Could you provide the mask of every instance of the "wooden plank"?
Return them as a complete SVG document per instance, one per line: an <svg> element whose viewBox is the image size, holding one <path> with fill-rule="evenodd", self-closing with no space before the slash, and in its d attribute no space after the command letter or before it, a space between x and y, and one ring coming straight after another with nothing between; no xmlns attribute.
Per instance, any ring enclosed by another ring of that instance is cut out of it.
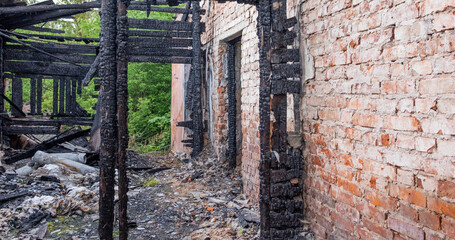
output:
<svg viewBox="0 0 455 240"><path fill-rule="evenodd" d="M28 50L22 49L5 49L5 60L9 60L32 61L55 62L62 62L62 61L54 57L32 50ZM52 54L63 59L69 61L81 64L91 64L96 57L96 55L78 54L64 54L59 53L55 54Z"/></svg>
<svg viewBox="0 0 455 240"><path fill-rule="evenodd" d="M183 57L192 57L192 50L186 49L173 49L169 48L165 49L153 48L145 48L147 49L141 48L130 48L129 51L129 55L132 56L162 56Z"/></svg>
<svg viewBox="0 0 455 240"><path fill-rule="evenodd" d="M271 94L285 94L290 93L299 94L301 90L301 83L300 81L286 80L277 80L271 82Z"/></svg>
<svg viewBox="0 0 455 240"><path fill-rule="evenodd" d="M65 113L64 109L65 93L65 88L66 84L65 83L65 78L61 77L60 76L59 83L59 88L60 86L59 93L59 109L58 113L60 114L64 114Z"/></svg>
<svg viewBox="0 0 455 240"><path fill-rule="evenodd" d="M300 61L300 50L298 49L276 49L278 50L273 50L271 56L271 62L274 64L279 63L298 62Z"/></svg>
<svg viewBox="0 0 455 240"><path fill-rule="evenodd" d="M150 19L139 19L129 18L129 28L144 29L166 30L185 31L191 31L193 27L193 22L169 21Z"/></svg>
<svg viewBox="0 0 455 240"><path fill-rule="evenodd" d="M30 112L32 115L35 114L36 98L36 78L31 78L30 81Z"/></svg>
<svg viewBox="0 0 455 240"><path fill-rule="evenodd" d="M88 71L89 67L88 65L83 65L82 67L76 66L69 64L49 63L41 62L32 62L10 61L5 61L5 72L9 72L19 74L37 74L55 76L62 76L79 77L83 78L86 72Z"/></svg>
<svg viewBox="0 0 455 240"><path fill-rule="evenodd" d="M2 20L2 25L7 29L13 29L37 24L50 21L56 20L65 17L86 12L88 10L75 10L71 9L69 10L63 9L65 10L58 10L47 12L41 12L33 15L27 14L19 15L13 18L6 19Z"/></svg>
<svg viewBox="0 0 455 240"><path fill-rule="evenodd" d="M52 54L60 53L65 54L96 54L98 47L97 45L92 45L70 44L58 44L42 43L31 41L22 41L24 42L34 47L35 47ZM5 49L10 49L17 50L24 49L24 46L17 44L12 44L8 41L6 47L5 45Z"/></svg>
<svg viewBox="0 0 455 240"><path fill-rule="evenodd" d="M58 112L58 93L59 85L58 87L59 80L56 78L54 78L53 81L53 114L57 114Z"/></svg>
<svg viewBox="0 0 455 240"><path fill-rule="evenodd" d="M30 134L54 134L58 133L58 127L40 126L29 126L27 127L3 127L3 133L7 135Z"/></svg>
<svg viewBox="0 0 455 240"><path fill-rule="evenodd" d="M130 56L129 58L129 62L145 62L162 63L166 63L185 64L191 64L192 60L192 58L186 57L169 57L151 56Z"/></svg>
<svg viewBox="0 0 455 240"><path fill-rule="evenodd" d="M173 30L165 31L155 31L135 30L129 30L128 35L129 33L130 38L133 37L141 36L144 37L173 37L186 38L190 38L192 35L192 33L188 31L171 31Z"/></svg>
<svg viewBox="0 0 455 240"><path fill-rule="evenodd" d="M3 94L5 93L4 78L4 51L5 43L2 37L0 37L0 93ZM2 98L0 98L0 113L4 112L5 110L4 99Z"/></svg>
<svg viewBox="0 0 455 240"><path fill-rule="evenodd" d="M42 112L42 94L43 88L42 81L42 77L37 77L37 103L36 101L37 114L41 114Z"/></svg>
<svg viewBox="0 0 455 240"><path fill-rule="evenodd" d="M65 112L66 114L71 115L71 102L72 98L71 93L71 79L69 78L65 78Z"/></svg>
<svg viewBox="0 0 455 240"><path fill-rule="evenodd" d="M65 31L54 29L42 27L28 26L27 26L19 28L22 29L37 32L45 32L61 34L66 32L63 32Z"/></svg>
<svg viewBox="0 0 455 240"><path fill-rule="evenodd" d="M71 96L70 109L70 113L72 114L76 114L76 93L77 83L76 79L72 78L71 81Z"/></svg>
<svg viewBox="0 0 455 240"><path fill-rule="evenodd" d="M89 38L75 37L61 36L49 35L31 34L22 34L22 35L36 38L43 39L51 40L64 41L71 41L82 42L86 43L86 44L95 42L99 42L99 38Z"/></svg>
<svg viewBox="0 0 455 240"><path fill-rule="evenodd" d="M23 90L22 79L18 77L14 76L12 80L12 101L18 108L22 110L23 104ZM11 110L12 115L18 117L23 115L17 110L13 108Z"/></svg>
<svg viewBox="0 0 455 240"><path fill-rule="evenodd" d="M285 80L288 78L292 78L296 77L296 78L300 77L301 73L301 64L299 63L295 63L291 64L273 64L272 67L272 79L275 80Z"/></svg>
<svg viewBox="0 0 455 240"><path fill-rule="evenodd" d="M137 48L135 47L144 48L163 48L182 47L191 47L192 45L193 40L191 39L177 39L149 38L130 38L128 44L130 48Z"/></svg>
<svg viewBox="0 0 455 240"><path fill-rule="evenodd" d="M190 14L193 12L189 9L182 8L164 7L157 7L149 6L149 8L148 9L146 5L133 4L130 4L130 6L128 6L128 10L148 11L157 12L177 13L182 14ZM198 12L200 12L200 14L205 14L205 9L202 9Z"/></svg>

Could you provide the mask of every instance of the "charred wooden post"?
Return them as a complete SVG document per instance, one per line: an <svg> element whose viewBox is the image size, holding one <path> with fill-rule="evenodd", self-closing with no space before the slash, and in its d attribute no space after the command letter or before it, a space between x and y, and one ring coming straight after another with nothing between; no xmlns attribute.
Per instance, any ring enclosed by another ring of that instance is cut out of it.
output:
<svg viewBox="0 0 455 240"><path fill-rule="evenodd" d="M33 76L30 80L30 112L33 116L35 114L36 98L36 89L37 87L36 82L36 78L34 77Z"/></svg>
<svg viewBox="0 0 455 240"><path fill-rule="evenodd" d="M262 0L257 4L258 16L257 31L259 39L259 46L260 84L259 103L260 119L259 128L260 136L261 158L259 166L260 182L260 189L259 202L261 221L260 225L261 231L261 239L270 239L270 209L271 205L270 192L271 183L270 174L271 157L270 144L270 85L271 73L270 54L271 44L270 40L271 32L271 10L272 4L271 0Z"/></svg>
<svg viewBox="0 0 455 240"><path fill-rule="evenodd" d="M2 37L0 37L0 93L4 94L5 93L4 78L4 41ZM3 98L1 98L0 101L0 113L5 111L5 107Z"/></svg>
<svg viewBox="0 0 455 240"><path fill-rule="evenodd" d="M118 134L118 181L119 189L118 193L119 197L119 240L127 240L128 236L128 224L127 209L128 195L127 197L128 187L127 168L126 164L127 160L126 150L128 146L129 139L128 134L128 74L128 27L127 8L129 4L129 0L119 0L117 7L117 83L116 87L117 95L117 112Z"/></svg>
<svg viewBox="0 0 455 240"><path fill-rule="evenodd" d="M65 97L65 115L71 113L71 104L72 100L71 91L71 79L69 78L65 78Z"/></svg>
<svg viewBox="0 0 455 240"><path fill-rule="evenodd" d="M202 97L201 90L202 81L201 70L201 24L200 7L198 1L193 1L192 3L193 9L192 7L193 32L192 36L193 42L193 59L192 64L194 81L193 112L193 149L192 156L194 157L198 156L201 152L203 148L203 129L201 97Z"/></svg>
<svg viewBox="0 0 455 240"><path fill-rule="evenodd" d="M56 115L58 114L59 104L58 98L59 94L59 90L58 86L59 82L59 79L55 78L53 80L53 114Z"/></svg>
<svg viewBox="0 0 455 240"><path fill-rule="evenodd" d="M65 107L64 103L65 99L65 88L66 84L65 83L65 79L64 77L60 77L59 82L59 88L60 86L59 93L59 111L58 111L60 115L63 115L65 111L64 112Z"/></svg>
<svg viewBox="0 0 455 240"><path fill-rule="evenodd" d="M23 85L22 78L21 78L17 76L13 76L12 81L12 101L18 108L22 110L23 104ZM21 117L22 115L18 110L12 107L11 106L11 111L13 116L17 117Z"/></svg>
<svg viewBox="0 0 455 240"><path fill-rule="evenodd" d="M101 40L100 45L101 49L100 66L99 73L100 71L101 84L99 100L100 100L100 113L101 121L100 135L101 139L100 154L100 189L99 212L99 227L98 225L99 238L103 240L109 240L113 239L114 203L115 167L115 159L117 159L117 149L118 145L117 124L116 83L117 75L116 52L117 47L116 42L117 29L116 25L117 13L117 0L101 0Z"/></svg>
<svg viewBox="0 0 455 240"><path fill-rule="evenodd" d="M236 167L237 144L236 141L236 122L237 118L236 107L236 90L235 67L235 48L233 43L229 42L227 45L227 55L228 77L228 159L232 168Z"/></svg>
<svg viewBox="0 0 455 240"><path fill-rule="evenodd" d="M76 103L77 105L76 99L77 95L76 91L77 85L77 80L73 78L72 80L71 78L71 97L70 110L70 114L72 115L76 114Z"/></svg>
<svg viewBox="0 0 455 240"><path fill-rule="evenodd" d="M302 169L301 150L289 146L287 128L287 94L293 94L300 93L300 68L298 51L287 47L293 45L296 34L288 29L296 24L295 19L287 19L286 0L261 0L258 6L259 14L258 25L262 27L258 29L260 41L261 94L260 103L261 123L260 127L261 137L261 155L267 160L261 159L260 167L261 183L260 197L261 219L261 239L295 239L302 230L303 208L303 202L301 195L303 191L301 175ZM274 122L270 126L270 108L273 112ZM268 138L263 140L262 135ZM269 75L261 75L265 72ZM269 132L273 133L270 138ZM299 81L291 80L297 78ZM271 102L269 96L273 97Z"/></svg>
<svg viewBox="0 0 455 240"><path fill-rule="evenodd" d="M37 77L37 95L36 108L37 114L41 114L42 112L42 92L43 90L42 77Z"/></svg>

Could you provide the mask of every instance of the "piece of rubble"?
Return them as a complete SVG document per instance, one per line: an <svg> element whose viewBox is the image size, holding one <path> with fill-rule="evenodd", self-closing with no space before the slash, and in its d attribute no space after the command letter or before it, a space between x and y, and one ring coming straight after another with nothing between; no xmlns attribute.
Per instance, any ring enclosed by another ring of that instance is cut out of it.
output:
<svg viewBox="0 0 455 240"><path fill-rule="evenodd" d="M44 164L53 164L55 163L63 165L71 169L71 170L79 172L83 174L95 172L97 171L97 169L93 167L86 165L82 163L70 160L57 157L52 154L49 154L38 150L32 158L33 161Z"/></svg>

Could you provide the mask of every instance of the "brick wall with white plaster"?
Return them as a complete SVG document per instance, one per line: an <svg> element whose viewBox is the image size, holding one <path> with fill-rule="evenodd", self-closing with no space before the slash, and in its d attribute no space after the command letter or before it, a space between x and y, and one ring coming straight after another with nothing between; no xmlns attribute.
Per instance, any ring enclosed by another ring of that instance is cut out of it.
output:
<svg viewBox="0 0 455 240"><path fill-rule="evenodd" d="M302 127L306 143L304 160L306 167L306 213L312 229L318 238L361 239L455 239L455 122L455 0L307 0L299 2L302 44L305 48L305 79L301 110Z"/></svg>
<svg viewBox="0 0 455 240"><path fill-rule="evenodd" d="M242 52L241 63L241 87L242 91L241 102L241 108L242 112L241 116L243 140L242 143L242 159L241 168L244 192L253 201L257 202L259 191L259 179L258 166L260 158L259 139L258 127L259 121L259 68L258 39L256 31L256 26L257 12L254 6L246 4L238 4L233 2L225 3L218 3L214 1L203 1L200 6L208 11L203 18L203 22L205 22L207 31L203 34L202 39L203 44L208 53L208 62L213 70L212 97L212 102L213 122L210 124L213 131L211 141L218 156L222 160L226 158L227 140L227 79L225 73L223 62L226 51L226 42L241 35L241 48Z"/></svg>

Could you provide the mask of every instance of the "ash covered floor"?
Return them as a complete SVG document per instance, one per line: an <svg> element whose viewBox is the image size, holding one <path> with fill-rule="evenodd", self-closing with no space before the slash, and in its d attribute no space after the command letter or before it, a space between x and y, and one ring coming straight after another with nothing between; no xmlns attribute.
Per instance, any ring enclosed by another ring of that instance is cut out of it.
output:
<svg viewBox="0 0 455 240"><path fill-rule="evenodd" d="M129 239L258 239L259 220L258 209L242 195L240 174L219 163L210 150L206 149L199 158L191 160L171 156L141 155L129 151L129 198L128 213L130 226ZM97 239L98 218L97 205L99 180L97 174L79 174L59 166L59 172L52 167L42 166L26 177L3 173L0 177L0 190L2 194L24 191L28 194L0 204L0 239ZM40 179L44 176L57 175L61 183ZM117 229L113 236L119 235Z"/></svg>

